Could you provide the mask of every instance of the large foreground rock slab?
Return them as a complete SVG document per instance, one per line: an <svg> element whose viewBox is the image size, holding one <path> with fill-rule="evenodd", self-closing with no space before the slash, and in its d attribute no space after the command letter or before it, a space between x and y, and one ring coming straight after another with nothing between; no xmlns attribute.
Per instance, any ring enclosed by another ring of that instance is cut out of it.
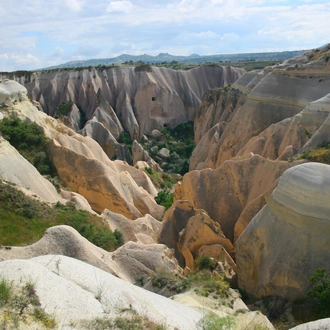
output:
<svg viewBox="0 0 330 330"><path fill-rule="evenodd" d="M113 318L120 315L123 309L135 311L138 315L145 317L159 324L165 324L168 329L178 328L184 330L191 330L196 329L196 324L202 316L201 312L133 285L97 268L72 258L61 256L50 255L27 260L9 260L0 263L0 272L3 278L19 283L31 282L35 285L36 293L40 297L41 306L46 312L54 314L59 324L61 330L73 324L78 330L80 321L90 321L96 318Z"/></svg>
<svg viewBox="0 0 330 330"><path fill-rule="evenodd" d="M291 300L301 297L305 297L310 286L309 278L317 268L325 268L328 272L330 268L330 259L329 255L330 241L330 166L317 163L306 163L287 169L280 179L278 186L273 192L268 204L256 215L239 238L236 245L237 253L236 258L239 287L250 294L258 297L275 295Z"/></svg>

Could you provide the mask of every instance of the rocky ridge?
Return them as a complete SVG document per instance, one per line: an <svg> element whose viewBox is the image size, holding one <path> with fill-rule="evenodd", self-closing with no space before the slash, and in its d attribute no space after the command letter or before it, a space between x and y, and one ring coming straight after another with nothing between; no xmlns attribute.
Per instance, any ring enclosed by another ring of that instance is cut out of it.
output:
<svg viewBox="0 0 330 330"><path fill-rule="evenodd" d="M29 97L38 103L47 114L55 117L57 108L60 104L72 101L73 105L68 114L71 121L76 130L80 129L82 134L95 138L111 158L114 156L118 138L123 129L129 132L131 139L140 140L144 134L150 134L152 130L163 126L172 127L190 120L194 120L195 115L205 91L214 87L225 86L232 83L244 73L244 69L220 66L214 67L201 66L187 71L156 67L152 67L151 72L134 70L134 67L118 67L60 70L45 71L30 73L26 76L15 76L11 77L27 88ZM81 121L83 116L88 122L82 126ZM0 79L4 79L8 75L1 75Z"/></svg>

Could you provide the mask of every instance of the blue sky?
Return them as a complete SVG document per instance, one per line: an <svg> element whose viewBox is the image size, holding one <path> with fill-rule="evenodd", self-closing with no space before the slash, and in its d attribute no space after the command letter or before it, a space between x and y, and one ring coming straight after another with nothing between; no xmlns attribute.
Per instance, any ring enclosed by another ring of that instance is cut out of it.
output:
<svg viewBox="0 0 330 330"><path fill-rule="evenodd" d="M330 42L330 1L296 0L292 1L282 0L158 0L93 0L0 0L0 71L31 70L67 62L71 60L114 57L124 53L133 55L146 54L154 55L165 52L175 55L188 55L196 53L201 55L309 49L319 47Z"/></svg>

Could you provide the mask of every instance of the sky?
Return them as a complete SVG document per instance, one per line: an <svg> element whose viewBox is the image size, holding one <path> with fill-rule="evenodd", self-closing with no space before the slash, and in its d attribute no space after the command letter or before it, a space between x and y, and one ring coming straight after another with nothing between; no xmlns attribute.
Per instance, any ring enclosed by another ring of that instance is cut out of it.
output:
<svg viewBox="0 0 330 330"><path fill-rule="evenodd" d="M160 53L168 53L174 55L183 55L198 54L202 55L243 53L311 49L319 47L330 42L330 0L219 0L61 0L0 0L0 71L33 70L60 64L74 60L114 57L123 54L139 55L143 54L156 55Z"/></svg>

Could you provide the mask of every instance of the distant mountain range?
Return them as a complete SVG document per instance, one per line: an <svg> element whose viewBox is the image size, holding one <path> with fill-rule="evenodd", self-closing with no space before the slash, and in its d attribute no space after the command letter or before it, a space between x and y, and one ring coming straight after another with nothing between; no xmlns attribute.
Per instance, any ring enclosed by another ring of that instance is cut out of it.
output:
<svg viewBox="0 0 330 330"><path fill-rule="evenodd" d="M189 56L178 56L165 53L161 53L155 56L145 54L141 55L133 55L123 54L117 57L101 59L95 59L72 61L62 64L56 66L52 66L44 69L71 68L97 66L105 66L114 64L115 65L133 62L134 63L141 62L153 64L160 64L165 62L169 63L175 61L179 63L195 63L218 62L256 61L282 61L305 52L305 50L295 51L271 52L257 53L225 54L213 55L203 55L193 54Z"/></svg>

